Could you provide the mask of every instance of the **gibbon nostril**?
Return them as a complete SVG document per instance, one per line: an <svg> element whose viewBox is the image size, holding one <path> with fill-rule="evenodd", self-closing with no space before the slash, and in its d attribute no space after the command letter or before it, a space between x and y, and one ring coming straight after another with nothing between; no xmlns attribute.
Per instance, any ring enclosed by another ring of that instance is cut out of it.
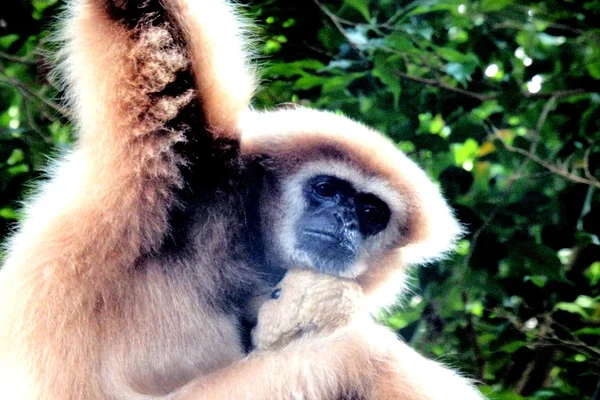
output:
<svg viewBox="0 0 600 400"><path fill-rule="evenodd" d="M337 227L338 229L342 229L344 227L345 223L344 219L340 212L337 212L337 211L333 213L333 215L338 225Z"/></svg>

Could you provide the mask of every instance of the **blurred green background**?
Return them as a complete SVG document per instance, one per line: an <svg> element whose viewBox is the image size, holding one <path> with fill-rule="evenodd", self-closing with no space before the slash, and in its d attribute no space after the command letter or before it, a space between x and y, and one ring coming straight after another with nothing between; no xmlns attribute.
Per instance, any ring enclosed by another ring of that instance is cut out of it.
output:
<svg viewBox="0 0 600 400"><path fill-rule="evenodd" d="M342 1L256 0L243 9L258 22L258 55L265 83L254 101L257 109L289 102L341 112L385 132L438 182L469 232L453 257L414 273L411 291L401 306L381 318L422 353L460 369L481 382L481 390L493 399L598 399L600 370L600 0L530 1L499 0L461 1L348 0ZM48 31L64 3L57 0L12 0L0 7L0 241L19 219L19 201L27 197L30 182L44 180L42 172L47 163L72 145L72 130L44 56L53 47Z"/></svg>

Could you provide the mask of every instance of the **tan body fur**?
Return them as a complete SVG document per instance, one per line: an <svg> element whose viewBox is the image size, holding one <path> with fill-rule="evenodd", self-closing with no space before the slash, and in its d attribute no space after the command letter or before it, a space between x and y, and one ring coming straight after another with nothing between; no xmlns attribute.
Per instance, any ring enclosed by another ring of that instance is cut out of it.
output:
<svg viewBox="0 0 600 400"><path fill-rule="evenodd" d="M239 321L243 301L268 286L245 241L253 221L246 221L246 201L256 189L273 208L272 219L288 208L268 201L278 196L293 202L294 187L268 187L262 176L299 176L322 162L340 174L354 172L363 177L365 186L376 185L396 208L391 229L374 239L352 276L362 285L371 310L391 303L402 287L405 264L435 257L450 247L459 230L437 190L421 171L378 134L341 117L307 110L247 113L255 83L240 38L243 33L229 5L220 0L72 0L62 33L65 42L61 65L78 134L76 146L52 172L52 178L26 208L26 217L9 243L0 275L0 398L25 400L168 399L336 399L352 393L364 398L437 399L454 392L453 398L479 398L466 382L448 370L417 355L385 329L373 323L357 326L350 324L331 333L295 340L279 349L255 352L246 357L241 343ZM372 160L373 148L384 157L395 161L388 163ZM313 123L300 124L294 133L294 119L304 120L309 112ZM346 163L351 167L340 170L336 163ZM265 216L264 229L273 228Z"/></svg>

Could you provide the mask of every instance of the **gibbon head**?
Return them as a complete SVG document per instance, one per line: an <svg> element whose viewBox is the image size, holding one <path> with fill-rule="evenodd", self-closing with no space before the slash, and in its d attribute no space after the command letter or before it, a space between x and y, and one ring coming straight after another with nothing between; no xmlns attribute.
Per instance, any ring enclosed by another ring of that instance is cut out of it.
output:
<svg viewBox="0 0 600 400"><path fill-rule="evenodd" d="M266 173L267 186L262 195L262 227L268 255L284 268L305 267L344 277L357 278L377 275L377 271L402 271L404 266L435 259L452 248L461 230L439 190L420 168L410 160L390 141L381 134L347 118L327 112L298 108L262 113L250 113L241 118L242 150L245 156L259 160Z"/></svg>

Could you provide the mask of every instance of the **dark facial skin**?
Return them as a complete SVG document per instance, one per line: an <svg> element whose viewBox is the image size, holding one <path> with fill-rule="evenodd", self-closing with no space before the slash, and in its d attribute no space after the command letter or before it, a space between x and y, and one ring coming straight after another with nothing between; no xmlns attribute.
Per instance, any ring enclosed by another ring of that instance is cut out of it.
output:
<svg viewBox="0 0 600 400"><path fill-rule="evenodd" d="M382 231L388 224L390 217L390 210L386 203L371 193L357 192L349 182L329 175L318 175L308 180L304 188L304 192L307 208L297 225L298 248L307 254L316 269L322 272L332 274L340 273L355 262L365 239Z"/></svg>

